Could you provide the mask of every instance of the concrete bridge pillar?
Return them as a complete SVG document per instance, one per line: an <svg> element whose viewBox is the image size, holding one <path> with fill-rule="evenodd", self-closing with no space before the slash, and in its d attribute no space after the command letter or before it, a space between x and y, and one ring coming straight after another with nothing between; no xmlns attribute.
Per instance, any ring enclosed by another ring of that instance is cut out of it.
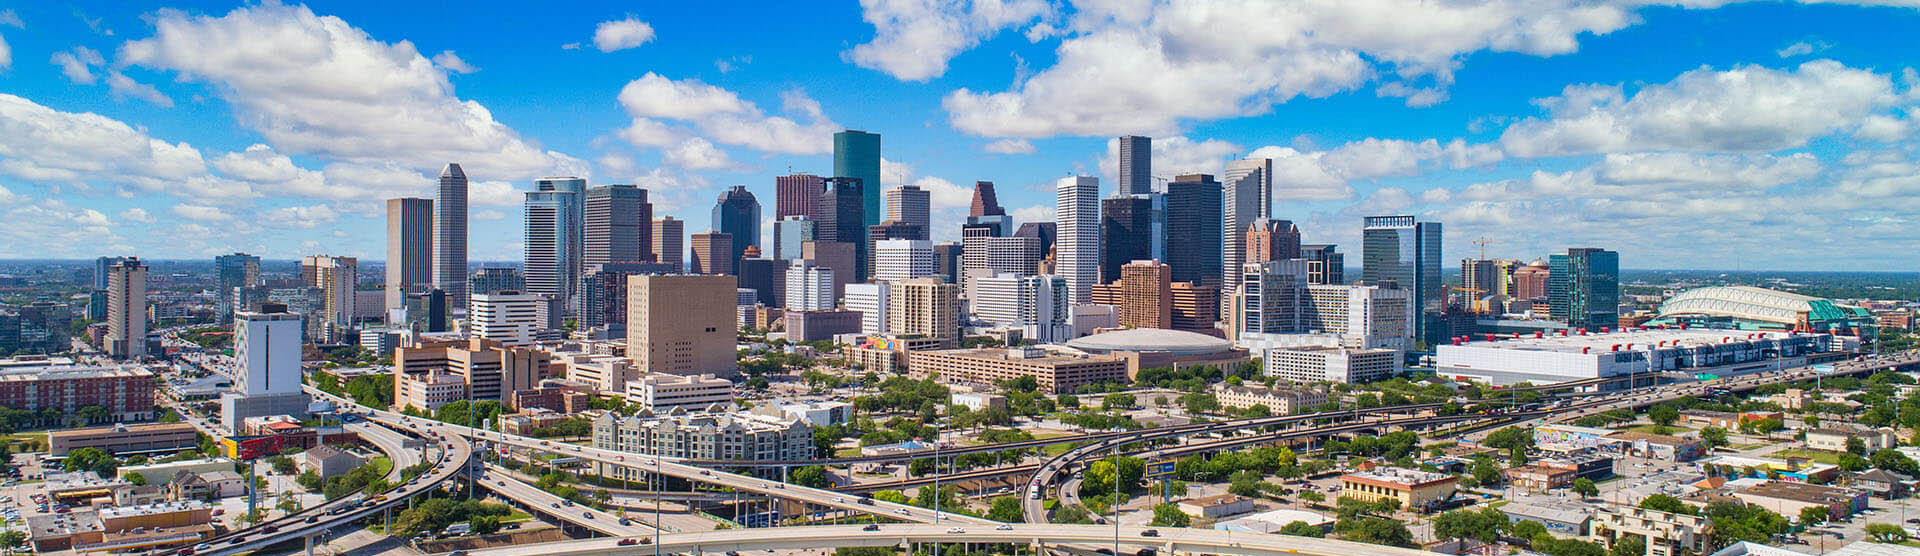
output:
<svg viewBox="0 0 1920 556"><path fill-rule="evenodd" d="M304 550L305 556L314 556L314 538L311 534L304 537Z"/></svg>

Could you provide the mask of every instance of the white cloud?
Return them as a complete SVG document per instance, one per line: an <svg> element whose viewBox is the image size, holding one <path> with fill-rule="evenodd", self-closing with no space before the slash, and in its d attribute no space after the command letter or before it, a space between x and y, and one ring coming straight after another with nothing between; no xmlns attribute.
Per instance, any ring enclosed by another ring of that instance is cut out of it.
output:
<svg viewBox="0 0 1920 556"><path fill-rule="evenodd" d="M92 186L115 186L148 193L166 192L194 198L244 198L252 195L246 184L211 177L200 151L187 143L166 143L126 124L97 114L61 112L17 96L0 94L0 173L27 181Z"/></svg>
<svg viewBox="0 0 1920 556"><path fill-rule="evenodd" d="M1153 137L1151 145L1151 172L1154 177L1170 179L1177 175L1192 173L1220 174L1226 160L1229 156L1242 151L1240 146L1230 142L1214 139L1196 141L1183 136ZM1118 140L1110 138L1105 143L1105 149L1099 162L1099 167L1103 182L1117 184L1118 166Z"/></svg>
<svg viewBox="0 0 1920 556"><path fill-rule="evenodd" d="M59 199L45 199L31 202L12 202L0 209L0 221L6 222L7 226L0 226L0 257L15 258L48 257L47 245L70 246L66 252L88 256L109 254L103 248L119 244L123 239L112 231L109 217L95 209L71 207Z"/></svg>
<svg viewBox="0 0 1920 556"><path fill-rule="evenodd" d="M564 154L544 150L497 121L480 103L458 99L446 74L407 42L385 43L333 16L318 16L305 6L266 5L238 8L221 17L198 16L167 9L154 16L155 36L123 44L118 59L123 63L178 72L181 79L208 82L233 107L241 124L260 133L270 145L285 152L367 164L396 162L421 171L437 169L449 161L459 161L474 178L518 179L552 173L578 173L584 163Z"/></svg>
<svg viewBox="0 0 1920 556"><path fill-rule="evenodd" d="M341 216L338 212L326 205L284 207L270 211L266 216L272 224L300 229L312 229L335 222Z"/></svg>
<svg viewBox="0 0 1920 556"><path fill-rule="evenodd" d="M618 97L622 106L635 120L618 135L637 146L682 150L678 161L714 163L719 160L711 156L688 156L698 151L717 150L716 145L741 146L764 152L792 154L823 154L831 151L831 135L842 128L825 116L818 103L802 91L790 90L781 93L783 110L806 119L805 123L787 117L766 115L755 103L742 99L734 92L693 79L675 80L650 72L626 84ZM693 129L682 130L661 120L682 121ZM685 137L696 133L702 137L698 144Z"/></svg>
<svg viewBox="0 0 1920 556"><path fill-rule="evenodd" d="M116 98L130 97L140 99L162 107L173 107L173 101L150 84L139 83L119 71L110 71L106 80L111 94Z"/></svg>
<svg viewBox="0 0 1920 556"><path fill-rule="evenodd" d="M479 68L470 64L461 58L451 50L443 50L442 52L432 57L432 62L441 68L463 74L468 74L478 72Z"/></svg>
<svg viewBox="0 0 1920 556"><path fill-rule="evenodd" d="M101 65L105 63L103 56L97 51L83 46L76 46L71 52L65 51L55 52L50 58L50 63L60 67L64 76L70 81L77 84L88 85L93 84L96 79L91 70L91 66Z"/></svg>
<svg viewBox="0 0 1920 556"><path fill-rule="evenodd" d="M6 41L4 35L0 35L0 69L6 69L11 67L12 59L12 53L10 45Z"/></svg>
<svg viewBox="0 0 1920 556"><path fill-rule="evenodd" d="M1029 141L1025 139L1001 139L987 144L982 147L985 152L1004 154L1032 154L1036 152L1035 146Z"/></svg>
<svg viewBox="0 0 1920 556"><path fill-rule="evenodd" d="M592 43L602 52L610 52L637 47L653 39L655 34L651 25L632 16L622 20L601 22L596 27Z"/></svg>
<svg viewBox="0 0 1920 556"><path fill-rule="evenodd" d="M507 216L505 212L498 210L489 210L474 211L471 217L475 220L486 221L497 221L504 220Z"/></svg>
<svg viewBox="0 0 1920 556"><path fill-rule="evenodd" d="M172 206L172 211L178 216L185 219L202 222L224 222L233 218L217 207L202 205L181 204Z"/></svg>
<svg viewBox="0 0 1920 556"><path fill-rule="evenodd" d="M842 55L861 67L879 70L901 80L924 81L944 74L949 60L988 37L1005 29L1025 24L1048 15L1052 10L1045 1L1038 0L861 0L863 19L875 27L877 36L870 42L858 45Z"/></svg>
<svg viewBox="0 0 1920 556"><path fill-rule="evenodd" d="M1779 57L1786 58L1802 56L1829 49L1832 45L1824 41L1808 39L1796 42L1780 49L1776 52Z"/></svg>
<svg viewBox="0 0 1920 556"><path fill-rule="evenodd" d="M561 44L561 48L564 50L577 50L581 48L581 43L575 42Z"/></svg>
<svg viewBox="0 0 1920 556"><path fill-rule="evenodd" d="M724 113L737 113L747 111L752 105L742 100L733 92L692 79L678 81L650 72L624 86L618 96L619 103L633 116L692 120Z"/></svg>
<svg viewBox="0 0 1920 556"><path fill-rule="evenodd" d="M1802 147L1810 140L1861 125L1869 117L1898 101L1889 76L1846 67L1832 60L1809 61L1793 69L1777 70L1756 66L1741 66L1724 72L1703 68L1684 73L1668 83L1644 86L1629 98L1620 86L1569 85L1560 96L1537 100L1551 117L1524 119L1507 128L1500 141L1511 156L1531 157L1644 150L1679 150L1705 152L1762 152Z"/></svg>
<svg viewBox="0 0 1920 556"><path fill-rule="evenodd" d="M1056 217L1056 207L1043 205L1037 205L1012 209L1009 213L1017 223L1040 222L1054 222Z"/></svg>
<svg viewBox="0 0 1920 556"><path fill-rule="evenodd" d="M11 26L17 28L24 29L25 25L23 21L13 9L7 9L5 10L0 10L0 25Z"/></svg>
<svg viewBox="0 0 1920 556"><path fill-rule="evenodd" d="M733 163L725 152L718 149L708 140L700 137L693 137L683 141L677 146L668 149L663 153L668 163L682 168L693 169L710 169L731 167Z"/></svg>
<svg viewBox="0 0 1920 556"><path fill-rule="evenodd" d="M119 214L119 220L126 222L137 223L152 223L155 221L149 213L143 208L136 207L127 209Z"/></svg>

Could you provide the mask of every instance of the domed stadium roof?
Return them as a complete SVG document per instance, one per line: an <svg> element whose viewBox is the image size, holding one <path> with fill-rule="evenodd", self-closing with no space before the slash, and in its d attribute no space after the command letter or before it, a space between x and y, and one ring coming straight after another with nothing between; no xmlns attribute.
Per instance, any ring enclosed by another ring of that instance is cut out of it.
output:
<svg viewBox="0 0 1920 556"><path fill-rule="evenodd" d="M1135 328L1092 335L1068 341L1069 347L1095 353L1119 351L1166 352L1180 355L1199 355L1223 353L1231 350L1231 341L1203 334L1177 330L1150 328Z"/></svg>
<svg viewBox="0 0 1920 556"><path fill-rule="evenodd" d="M1863 309L1838 305L1829 300L1787 292L1747 286L1728 286L1696 288L1675 294L1661 305L1658 318L1685 315L1699 315L1730 318L1788 325L1859 318L1866 315Z"/></svg>

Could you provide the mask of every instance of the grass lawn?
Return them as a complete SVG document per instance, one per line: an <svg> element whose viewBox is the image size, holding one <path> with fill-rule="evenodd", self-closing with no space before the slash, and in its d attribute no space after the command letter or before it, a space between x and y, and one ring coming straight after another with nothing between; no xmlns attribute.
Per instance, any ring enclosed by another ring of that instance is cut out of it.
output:
<svg viewBox="0 0 1920 556"><path fill-rule="evenodd" d="M1742 451L1763 447L1771 445L1772 444L1763 442L1761 443L1735 444L1731 444L1726 448Z"/></svg>
<svg viewBox="0 0 1920 556"><path fill-rule="evenodd" d="M1079 443L1062 443L1060 444L1054 444L1043 447L1042 453L1049 457L1056 456L1070 450L1079 445Z"/></svg>
<svg viewBox="0 0 1920 556"><path fill-rule="evenodd" d="M836 457L846 458L859 456L861 449L857 447L851 447L849 448L844 448L838 449L835 453Z"/></svg>
<svg viewBox="0 0 1920 556"><path fill-rule="evenodd" d="M385 456L379 456L370 461L369 465L373 467L377 472L376 476L384 476L391 472L393 465L391 459Z"/></svg>
<svg viewBox="0 0 1920 556"><path fill-rule="evenodd" d="M1806 458L1816 462L1837 465L1840 459L1840 453L1801 449L1790 449L1773 452L1768 456L1781 459L1791 457L1797 457Z"/></svg>
<svg viewBox="0 0 1920 556"><path fill-rule="evenodd" d="M1689 432L1693 430L1689 428L1671 425L1667 426L1664 432L1657 430L1661 427L1656 424L1644 424L1620 429L1623 430L1651 434L1678 435L1682 433Z"/></svg>
<svg viewBox="0 0 1920 556"><path fill-rule="evenodd" d="M532 516L528 513L517 509L501 519L501 523L522 522L532 520Z"/></svg>

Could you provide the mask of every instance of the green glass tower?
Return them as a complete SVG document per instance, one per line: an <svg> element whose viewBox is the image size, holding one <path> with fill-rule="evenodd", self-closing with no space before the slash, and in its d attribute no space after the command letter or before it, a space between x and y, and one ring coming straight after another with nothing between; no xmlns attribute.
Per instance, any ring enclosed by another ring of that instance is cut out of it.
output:
<svg viewBox="0 0 1920 556"><path fill-rule="evenodd" d="M860 178L863 186L863 200L864 217L863 228L879 224L882 213L880 176L881 162L881 138L879 134L855 130L847 130L834 134L834 177Z"/></svg>

